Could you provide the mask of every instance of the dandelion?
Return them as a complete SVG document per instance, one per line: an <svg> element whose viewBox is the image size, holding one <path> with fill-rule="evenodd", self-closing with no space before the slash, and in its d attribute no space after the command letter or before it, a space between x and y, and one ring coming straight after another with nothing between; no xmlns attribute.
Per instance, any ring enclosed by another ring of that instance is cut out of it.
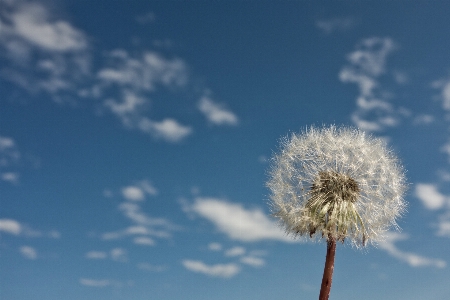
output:
<svg viewBox="0 0 450 300"><path fill-rule="evenodd" d="M383 235L390 227L399 228L395 220L405 211L406 205L403 197L406 187L404 171L398 160L381 139L374 138L357 129L332 126L319 128L311 127L300 135L294 134L282 140L280 153L274 156L267 185L271 191L270 199L273 215L279 219L286 232L296 237L306 236L314 240L323 239L327 241L327 254L319 299L327 299L330 293L336 245L337 241L347 241L357 248L364 247L371 243L376 243L383 240Z"/></svg>

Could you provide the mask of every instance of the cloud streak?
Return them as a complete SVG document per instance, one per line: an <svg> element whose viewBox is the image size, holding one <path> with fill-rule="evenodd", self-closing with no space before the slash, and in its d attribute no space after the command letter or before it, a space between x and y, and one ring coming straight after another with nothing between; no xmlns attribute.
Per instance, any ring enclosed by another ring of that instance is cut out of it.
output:
<svg viewBox="0 0 450 300"><path fill-rule="evenodd" d="M274 240L291 243L295 241L289 237L277 226L276 222L268 218L261 208L248 209L244 208L241 204L229 202L227 200L212 198L206 198L198 197L191 207L191 210L200 216L210 221L218 230L226 235L231 239L246 242L254 242L266 240Z"/></svg>
<svg viewBox="0 0 450 300"><path fill-rule="evenodd" d="M227 109L221 104L214 102L211 98L207 96L203 96L200 100L198 104L199 109L205 116L209 122L215 125L238 125L238 118L234 113Z"/></svg>
<svg viewBox="0 0 450 300"><path fill-rule="evenodd" d="M352 115L352 121L360 128L367 131L381 131L399 124L401 115L405 113L405 109L396 109L388 100L389 94L381 89L378 78L386 72L386 62L387 58L397 47L393 40L389 38L381 38L375 37L362 40L357 46L355 50L347 55L347 59L349 64L342 69L339 74L339 79L345 83L355 83L359 88L359 94L356 101L357 107L356 111Z"/></svg>
<svg viewBox="0 0 450 300"><path fill-rule="evenodd" d="M207 265L201 261L195 260L183 260L182 263L184 267L190 271L207 275L213 277L230 278L234 276L239 273L241 269L238 265L233 263L227 264L223 264Z"/></svg>
<svg viewBox="0 0 450 300"><path fill-rule="evenodd" d="M442 260L438 259L434 259L425 257L409 252L402 251L396 247L395 243L404 240L408 239L407 235L394 232L389 232L387 235L386 240L380 243L379 247L384 250L390 255L406 263L412 267L430 267L443 268L446 266L446 262Z"/></svg>

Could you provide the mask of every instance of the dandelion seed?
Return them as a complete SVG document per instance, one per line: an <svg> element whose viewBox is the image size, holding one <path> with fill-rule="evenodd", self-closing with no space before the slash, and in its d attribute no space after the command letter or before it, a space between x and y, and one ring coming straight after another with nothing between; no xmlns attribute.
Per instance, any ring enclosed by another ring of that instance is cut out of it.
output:
<svg viewBox="0 0 450 300"><path fill-rule="evenodd" d="M325 239L327 243L327 255L321 292L319 299L328 299L334 263L334 253L337 241L347 241L357 248L383 240L383 234L391 227L398 229L396 220L405 210L406 204L403 198L406 187L404 171L398 160L392 152L388 150L382 140L369 136L362 131L352 128L331 126L320 128L311 127L300 135L295 134L282 140L280 153L274 156L267 185L271 191L270 197L273 215L279 219L286 232L296 237L307 236L313 239Z"/></svg>

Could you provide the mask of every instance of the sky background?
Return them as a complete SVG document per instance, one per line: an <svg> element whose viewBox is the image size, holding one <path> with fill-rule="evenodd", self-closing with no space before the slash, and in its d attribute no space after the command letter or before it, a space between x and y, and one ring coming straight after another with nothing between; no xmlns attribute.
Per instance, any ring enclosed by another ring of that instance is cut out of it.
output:
<svg viewBox="0 0 450 300"><path fill-rule="evenodd" d="M330 299L447 299L450 295L450 164L450 30L448 1L290 1L213 1L93 1L57 0L41 1L1 0L0 19L0 296L1 300L52 299L314 299L318 296L326 252L326 243L310 243L288 238L270 215L266 184L270 158L278 148L280 138L311 125L334 124L356 126L386 140L405 166L409 185L407 214L398 221L402 232L388 232L385 243L362 250L338 244Z"/></svg>

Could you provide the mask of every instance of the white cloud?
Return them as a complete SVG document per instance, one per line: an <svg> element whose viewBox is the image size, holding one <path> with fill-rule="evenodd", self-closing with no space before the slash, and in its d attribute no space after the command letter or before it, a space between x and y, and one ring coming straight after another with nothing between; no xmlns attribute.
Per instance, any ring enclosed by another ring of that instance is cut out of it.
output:
<svg viewBox="0 0 450 300"><path fill-rule="evenodd" d="M111 285L111 281L106 279L98 280L83 278L82 278L78 281L83 285L93 287L105 287Z"/></svg>
<svg viewBox="0 0 450 300"><path fill-rule="evenodd" d="M152 239L148 237L135 237L133 241L135 244L147 246L153 246L155 245L155 241Z"/></svg>
<svg viewBox="0 0 450 300"><path fill-rule="evenodd" d="M27 246L21 246L19 250L22 255L26 258L28 259L35 260L37 257L37 252L33 247Z"/></svg>
<svg viewBox="0 0 450 300"><path fill-rule="evenodd" d="M388 38L379 38L375 37L366 39L357 45L356 49L347 56L349 65L343 67L339 74L339 79L345 83L354 83L358 85L359 89L359 94L356 102L357 108L353 113L351 117L353 122L360 128L367 131L381 131L387 128L397 126L400 121L400 117L404 115L405 109L400 108L396 109L387 100L392 96L381 89L378 78L386 72L386 62L387 56L395 50L396 46L392 39ZM406 74L402 73L404 79Z"/></svg>
<svg viewBox="0 0 450 300"><path fill-rule="evenodd" d="M16 172L5 172L0 175L0 179L4 181L11 182L9 183L17 184L19 181L19 174Z"/></svg>
<svg viewBox="0 0 450 300"><path fill-rule="evenodd" d="M165 119L159 122L153 121L147 118L142 118L139 123L138 126L142 131L150 134L156 138L161 138L169 142L178 142L190 135L193 131L191 127L183 125L179 123L175 120L170 118Z"/></svg>
<svg viewBox="0 0 450 300"><path fill-rule="evenodd" d="M122 189L121 191L124 198L130 201L142 201L145 199L145 195L147 194L152 196L157 195L158 191L157 190L150 181L146 180L142 180L140 181L139 181L134 185L127 186L123 188Z"/></svg>
<svg viewBox="0 0 450 300"><path fill-rule="evenodd" d="M450 111L450 79L446 78L438 80L432 82L432 87L440 90L440 98L442 102L442 106L445 110Z"/></svg>
<svg viewBox="0 0 450 300"><path fill-rule="evenodd" d="M398 249L395 245L396 242L408 239L409 236L395 232L389 232L385 241L380 243L379 247L387 252L392 256L400 260L405 262L409 265L413 267L432 267L443 268L446 266L446 262L442 260L438 259L433 259L425 257L409 252L405 252Z"/></svg>
<svg viewBox="0 0 450 300"><path fill-rule="evenodd" d="M240 272L240 267L236 264L233 263L225 264L206 265L206 264L200 261L188 260L183 260L182 263L185 268L191 271L204 274L209 276L216 277L229 278L234 276Z"/></svg>
<svg viewBox="0 0 450 300"><path fill-rule="evenodd" d="M276 240L286 242L295 242L290 238L277 226L276 222L268 218L266 214L260 208L246 209L239 203L232 203L225 200L212 198L196 198L190 210L207 219L215 225L217 229L232 239L247 242L254 242L264 240Z"/></svg>
<svg viewBox="0 0 450 300"><path fill-rule="evenodd" d="M11 166L13 164L19 161L21 155L16 145L15 141L11 138L3 136L0 136L0 168Z"/></svg>
<svg viewBox="0 0 450 300"><path fill-rule="evenodd" d="M222 249L222 245L219 243L211 243L208 245L208 249L212 251L221 251Z"/></svg>
<svg viewBox="0 0 450 300"><path fill-rule="evenodd" d="M437 185L420 183L416 185L415 191L415 195L420 199L427 209L434 210L442 208L446 203L450 201L450 199L444 195L438 192Z"/></svg>
<svg viewBox="0 0 450 300"><path fill-rule="evenodd" d="M90 251L85 254L86 258L91 259L106 259L108 255L106 252L100 251Z"/></svg>
<svg viewBox="0 0 450 300"><path fill-rule="evenodd" d="M438 223L438 230L436 234L439 236L450 237L450 221L449 217L444 215L443 217L442 215Z"/></svg>
<svg viewBox="0 0 450 300"><path fill-rule="evenodd" d="M448 161L450 162L450 141L449 141L440 148L441 152L445 153L448 157Z"/></svg>
<svg viewBox="0 0 450 300"><path fill-rule="evenodd" d="M15 235L19 235L22 231L22 227L20 223L14 220L10 219L0 219L0 232L4 232Z"/></svg>
<svg viewBox="0 0 450 300"><path fill-rule="evenodd" d="M229 256L231 257L244 255L246 251L245 248L237 246L235 247L234 247L225 251L225 256Z"/></svg>
<svg viewBox="0 0 450 300"><path fill-rule="evenodd" d="M110 52L108 55L110 62L107 66L100 70L97 74L98 79L105 88L111 85L116 85L136 92L149 91L154 91L158 85L169 87L184 86L187 82L188 76L187 67L184 61L178 58L166 59L158 53L149 51L145 52L140 57L131 57L125 50L118 49Z"/></svg>
<svg viewBox="0 0 450 300"><path fill-rule="evenodd" d="M418 124L418 125L422 124L427 125L434 122L435 120L434 116L427 114L421 114L417 116L416 116L413 121L414 124Z"/></svg>
<svg viewBox="0 0 450 300"><path fill-rule="evenodd" d="M55 101L62 101L63 97L58 92L77 91L74 84L82 81L88 76L90 67L89 42L84 33L70 24L49 13L48 9L41 4L25 1L13 1L6 4L9 8L1 11L1 15L7 22L2 23L2 29L0 33L0 52L10 60L0 69L0 73L3 78L14 83L32 93L43 91L48 92Z"/></svg>
<svg viewBox="0 0 450 300"><path fill-rule="evenodd" d="M203 96L200 100L198 106L199 110L203 113L210 122L216 125L238 125L238 119L236 115L229 110L228 110L222 105L214 102L213 100L206 96Z"/></svg>
<svg viewBox="0 0 450 300"><path fill-rule="evenodd" d="M316 22L316 26L320 29L325 33L330 34L336 31L344 31L349 29L353 27L355 23L351 18L335 18L331 19L325 20L320 20Z"/></svg>
<svg viewBox="0 0 450 300"><path fill-rule="evenodd" d="M0 219L0 232L4 232L15 235L21 235L32 238L46 237L51 238L60 238L61 234L56 230L51 230L47 232L43 232L39 230L34 229L15 220L11 219L3 218L5 219Z"/></svg>
<svg viewBox="0 0 450 300"><path fill-rule="evenodd" d="M260 267L265 265L265 261L262 259L258 257L252 256L243 256L245 257L241 257L240 262L251 266L254 267Z"/></svg>
<svg viewBox="0 0 450 300"><path fill-rule="evenodd" d="M127 254L126 250L125 250L121 248L115 248L110 251L110 255L112 260L120 262L124 262L128 261Z"/></svg>
<svg viewBox="0 0 450 300"><path fill-rule="evenodd" d="M109 232L105 233L101 236L103 240L111 240L118 239L122 238L126 236L141 235L148 235L157 237L162 238L167 238L171 237L171 235L169 231L165 230L156 230L151 228L147 226L140 225L138 226L131 226L123 230L121 230L113 232Z"/></svg>
<svg viewBox="0 0 450 300"><path fill-rule="evenodd" d="M152 226L162 226L168 229L174 229L177 227L167 220L163 218L153 218L146 215L142 210L139 204L130 202L124 202L118 207L124 214L128 218L134 222L140 225L145 226L143 225Z"/></svg>
<svg viewBox="0 0 450 300"><path fill-rule="evenodd" d="M122 189L122 194L125 199L132 201L141 201L145 199L145 197L144 193L139 187L133 186L127 186Z"/></svg>
<svg viewBox="0 0 450 300"><path fill-rule="evenodd" d="M15 35L19 36L31 44L46 50L55 51L66 51L81 50L87 47L86 39L83 33L64 21L50 21L47 9L41 5L36 3L25 3L20 5L18 10L11 14L10 19L12 22L11 27L4 29L10 32L12 31Z"/></svg>

